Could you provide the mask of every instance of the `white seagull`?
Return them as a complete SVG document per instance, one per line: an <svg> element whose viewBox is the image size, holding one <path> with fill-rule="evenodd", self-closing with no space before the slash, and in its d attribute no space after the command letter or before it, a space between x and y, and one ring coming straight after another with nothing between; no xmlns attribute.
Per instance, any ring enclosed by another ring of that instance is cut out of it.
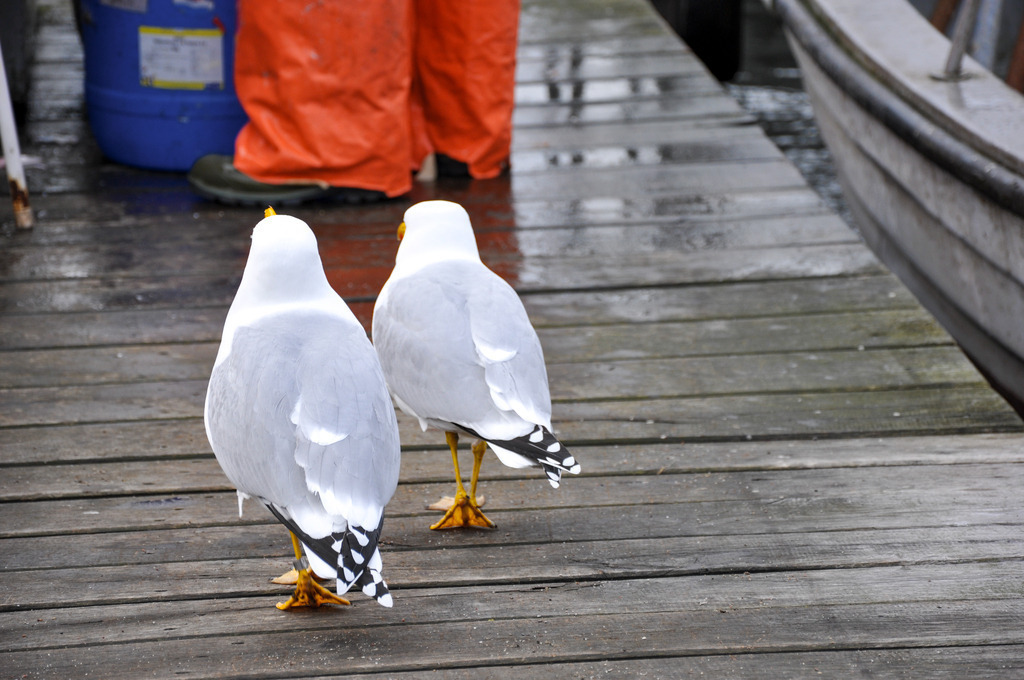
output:
<svg viewBox="0 0 1024 680"><path fill-rule="evenodd" d="M382 605L392 607L392 598L381 575L382 563L378 547L384 508L396 490L400 460L400 447L396 416L376 354L359 322L327 281L313 232L303 221L267 210L267 217L254 227L251 249L236 296L227 315L222 338L209 383L205 407L206 430L212 448L227 477L238 490L240 515L244 498L257 498L291 531L298 575L295 594L277 607L318 606L325 603L350 604L341 596L354 585ZM315 582L309 570L320 578L337 578L337 596Z"/></svg>
<svg viewBox="0 0 1024 680"><path fill-rule="evenodd" d="M400 409L417 419L423 431L432 426L445 432L455 468L456 494L454 503L432 529L495 526L480 510L475 496L480 465L488 444L505 466L542 468L553 487L558 487L562 471L577 474L581 467L551 432L551 405L546 370L540 342L514 289L481 262L468 214L459 204L445 201L426 201L409 208L399 229L400 243L393 272L380 293L373 312L372 336L392 395ZM464 490L458 464L457 445L459 432L476 438L470 494Z"/></svg>

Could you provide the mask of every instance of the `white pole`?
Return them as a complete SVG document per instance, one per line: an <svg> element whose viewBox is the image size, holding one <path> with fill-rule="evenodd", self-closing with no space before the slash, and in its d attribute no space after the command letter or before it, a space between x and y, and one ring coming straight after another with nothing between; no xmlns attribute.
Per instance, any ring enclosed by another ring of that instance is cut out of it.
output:
<svg viewBox="0 0 1024 680"><path fill-rule="evenodd" d="M20 150L19 142L2 53L0 50L0 138L3 144L3 152L14 211L16 228L28 229L33 226L34 221L29 199Z"/></svg>

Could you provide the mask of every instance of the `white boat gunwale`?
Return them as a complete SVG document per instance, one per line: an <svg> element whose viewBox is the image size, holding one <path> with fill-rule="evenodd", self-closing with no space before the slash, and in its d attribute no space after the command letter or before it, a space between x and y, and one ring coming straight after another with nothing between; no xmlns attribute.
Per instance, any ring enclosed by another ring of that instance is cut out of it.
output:
<svg viewBox="0 0 1024 680"><path fill-rule="evenodd" d="M842 84L848 95L898 136L909 141L931 161L1002 207L1017 214L1024 215L1024 157L1004 151L986 134L979 132L978 121L967 125L970 110L964 108L957 117L950 117L950 106L920 88L911 89L906 85L912 78L897 78L879 63L884 54L874 48L871 59L859 46L864 43L856 34L856 25L837 26L834 12L826 11L827 0L773 0L774 9L792 35L831 79ZM984 87L999 94L999 118L1006 117L999 127L1006 130L1015 118L1019 130L1024 128L1024 98L989 74L985 77ZM904 0L874 0L863 5L901 6L927 24ZM861 68L856 68L836 54L836 44ZM937 83L944 89L966 87L969 81L954 83ZM973 73L984 70L971 61L968 70ZM934 30L936 37L948 44L948 40ZM1024 133L1017 134L1024 149ZM939 61L933 70L939 72L942 65ZM987 116L990 120L996 114L990 111ZM857 16L852 12L843 19ZM962 132L973 131L965 137Z"/></svg>

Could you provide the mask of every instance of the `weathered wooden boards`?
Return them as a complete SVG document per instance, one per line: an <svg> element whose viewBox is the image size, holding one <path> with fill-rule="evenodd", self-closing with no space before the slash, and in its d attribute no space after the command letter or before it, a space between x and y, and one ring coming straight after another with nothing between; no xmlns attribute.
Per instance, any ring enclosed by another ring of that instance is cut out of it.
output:
<svg viewBox="0 0 1024 680"><path fill-rule="evenodd" d="M258 213L199 202L179 177L103 164L82 123L81 83L63 68L81 69L68 7L47 4L27 148L44 160L31 171L44 186L37 229L4 240L0 265L0 677L507 677L676 677L699 673L733 677L888 675L1005 678L1023 670L1022 620L1024 450L1019 419L986 385L940 329L815 195L644 3L634 0L560 2L524 6L513 174L500 180L419 185L409 200L356 208L324 204L290 210L315 226L332 282L365 323L393 259L395 229L408 202L437 196L461 201L472 214L485 260L520 290L546 349L558 431L585 467L555 491L537 476L486 461L481 485L496 532L431 533L429 503L451 491L450 462L441 437L400 417L404 446L402 480L385 525L385 571L397 603L388 611L355 594L350 609L283 614L272 607L286 592L268 581L290 564L287 534L251 501L240 519L236 499L208 449L201 418L206 379Z"/></svg>

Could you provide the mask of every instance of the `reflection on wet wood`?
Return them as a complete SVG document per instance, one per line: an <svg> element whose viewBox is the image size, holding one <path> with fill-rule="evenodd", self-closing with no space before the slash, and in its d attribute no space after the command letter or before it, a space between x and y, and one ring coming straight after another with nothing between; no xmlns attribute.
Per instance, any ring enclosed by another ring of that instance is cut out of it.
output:
<svg viewBox="0 0 1024 680"><path fill-rule="evenodd" d="M481 480L497 532L431 533L429 503L452 490L443 438L402 417L403 477L384 531L385 569L397 606L387 611L355 595L351 609L284 615L272 607L283 592L268 581L291 562L287 535L266 511L249 502L244 518L207 445L201 417L206 380L258 213L206 203L192 195L181 175L140 171L103 162L84 121L81 55L68 4L47 1L25 137L38 224L32 232L8 235L0 252L0 600L0 665L10 677L268 676L477 677L498 666L521 677L791 676L919 669L930 675L1004 678L1022 669L1021 599L1024 460L1020 420L982 380L948 337L810 190L770 142L641 0L573 0L524 3L512 175L483 182L440 180L394 202L358 207L320 203L291 210L315 228L330 279L367 327L374 297L390 271L400 215L411 202L438 197L462 202L472 214L484 260L519 289L547 352L557 429L585 470L554 491L540 478L486 459Z"/></svg>

